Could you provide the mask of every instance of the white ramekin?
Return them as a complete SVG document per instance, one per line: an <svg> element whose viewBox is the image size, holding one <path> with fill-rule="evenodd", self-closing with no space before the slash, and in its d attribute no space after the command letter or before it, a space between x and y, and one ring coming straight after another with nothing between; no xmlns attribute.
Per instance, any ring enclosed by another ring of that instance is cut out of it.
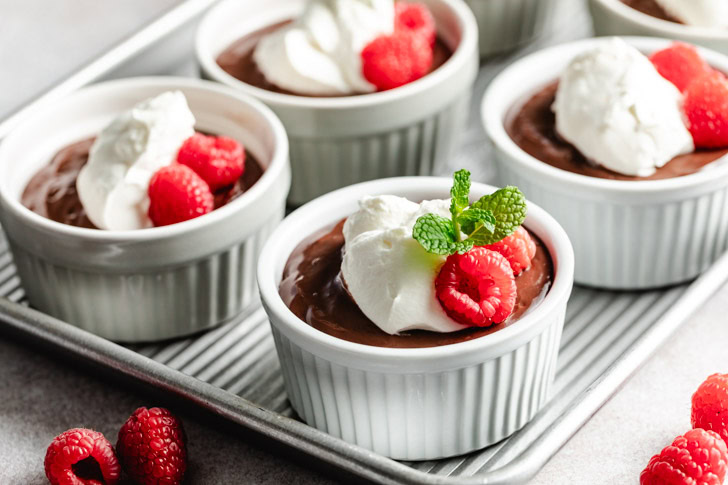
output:
<svg viewBox="0 0 728 485"><path fill-rule="evenodd" d="M308 424L342 439L395 459L412 460L432 459L466 453L495 443L525 425L547 400L554 373L567 300L571 292L573 276L573 253L565 231L544 211L531 203L525 225L544 242L554 261L555 279L547 296L534 310L512 325L487 336L465 342L432 348L408 349L381 348L342 340L314 329L291 312L279 296L278 288L287 258L303 239L355 212L363 195L393 194L417 200L449 197L450 179L431 177L401 177L367 182L342 189L316 199L288 216L270 237L261 254L258 267L258 281L263 303L269 316L288 396L295 410ZM472 196L479 197L496 189L482 184L473 184Z"/></svg>
<svg viewBox="0 0 728 485"><path fill-rule="evenodd" d="M532 157L515 144L506 131L505 125L525 101L542 88L557 79L573 57L603 40L589 39L546 49L521 59L503 71L491 84L482 101L482 117L486 132L494 145L500 183L517 185L532 200L544 208L559 221L571 238L576 258L575 281L582 284L613 289L638 289L664 286L689 280L708 267L728 246L728 159L724 158L693 174L669 179L652 181L619 181L590 177L558 169ZM662 39L625 37L626 41L648 54L665 47L672 41ZM714 51L700 50L710 64L723 71L728 70L728 58Z"/></svg>
<svg viewBox="0 0 728 485"><path fill-rule="evenodd" d="M690 26L668 21L653 17L630 7L619 0L588 0L596 35L630 35L659 37L672 39L700 45L728 54L728 29Z"/></svg>
<svg viewBox="0 0 728 485"><path fill-rule="evenodd" d="M264 241L283 216L290 177L287 140L283 126L270 110L257 101L220 85L206 81L168 77L164 78L139 78L108 82L85 88L46 107L9 134L0 146L0 219L7 235L20 278L31 304L42 311L109 339L126 342L159 340L192 333L224 322L238 315L256 297L255 260ZM31 176L49 162L56 151L71 143L95 135L119 113L142 100L168 90L181 90L185 95L200 129L237 138L259 160L266 171L254 186L239 198L205 216L169 226L133 231L105 231L73 227L44 218L23 206L19 199Z"/></svg>
<svg viewBox="0 0 728 485"><path fill-rule="evenodd" d="M431 8L436 19L439 35L455 51L450 59L434 72L408 85L385 92L337 98L321 98L279 94L246 84L224 72L216 63L215 58L236 39L278 22L295 17L303 7L305 0L271 0L263 2L224 0L210 11L200 25L196 40L196 52L203 76L236 88L261 100L277 114L286 128L290 142L293 180L288 203L298 205L337 188L366 180L403 175L431 175L448 160L467 119L471 87L478 70L477 27L471 11L461 0L421 0Z"/></svg>
<svg viewBox="0 0 728 485"><path fill-rule="evenodd" d="M478 23L479 50L482 57L512 50L537 39L545 34L551 20L551 16L556 4L556 0L464 0L472 10Z"/></svg>

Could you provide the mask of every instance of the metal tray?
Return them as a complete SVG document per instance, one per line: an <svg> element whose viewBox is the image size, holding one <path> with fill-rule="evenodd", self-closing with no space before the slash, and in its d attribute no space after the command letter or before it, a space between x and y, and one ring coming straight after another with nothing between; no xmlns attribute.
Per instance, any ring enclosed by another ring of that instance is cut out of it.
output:
<svg viewBox="0 0 728 485"><path fill-rule="evenodd" d="M0 332L21 336L33 344L63 352L185 400L363 478L382 483L497 484L524 483L533 476L681 323L728 279L728 253L694 283L646 292L614 292L576 287L569 302L560 351L553 398L532 422L509 438L484 450L455 458L422 462L397 462L329 436L297 420L287 400L266 316L259 303L253 306L239 320L194 337L153 345L122 347L27 307L4 236L0 229ZM46 102L97 80L141 74L196 75L192 51L193 32L200 15L215 0L187 0L138 32L0 124L0 138L18 122ZM478 101L491 78L513 59L544 46L590 35L590 23L582 0L562 0L553 14L553 35L524 50L484 62L474 90L472 120L461 148L448 169L469 167L478 181L492 177L490 165L486 163L489 148L478 122Z"/></svg>

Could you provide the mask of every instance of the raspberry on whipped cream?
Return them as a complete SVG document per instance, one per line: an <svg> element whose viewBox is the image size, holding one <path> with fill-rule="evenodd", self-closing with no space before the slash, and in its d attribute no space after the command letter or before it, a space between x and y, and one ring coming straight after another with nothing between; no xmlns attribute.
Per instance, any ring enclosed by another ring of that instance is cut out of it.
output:
<svg viewBox="0 0 728 485"><path fill-rule="evenodd" d="M509 186L470 203L470 173L465 169L455 173L450 200L429 200L418 204L403 198L390 195L362 198L359 203L360 209L346 220L343 228L344 244L340 275L344 287L365 316L382 330L391 335L414 329L438 332L453 332L468 327L486 327L503 322L512 314L517 297L517 288L514 277L530 266L535 253L535 246L525 230L520 228L527 211L524 195L515 187ZM521 242L531 241L534 251L523 255L517 268L509 258L517 249L511 236L519 229L525 233L516 237ZM501 242L503 246L502 251L490 249L489 245Z"/></svg>
<svg viewBox="0 0 728 485"><path fill-rule="evenodd" d="M161 168L173 162L182 143L194 133L195 119L187 104L185 97L180 91L164 93L142 102L122 113L101 132L91 148L88 162L80 172L76 184L80 200L92 223L100 229L113 230L129 230L153 227L148 214L149 200L147 192L151 177Z"/></svg>
<svg viewBox="0 0 728 485"><path fill-rule="evenodd" d="M255 62L268 81L282 88L299 93L313 95L330 95L374 92L376 88L363 77L360 53L367 44L381 35L389 35L395 30L394 0L309 0L301 16L288 25L277 30L262 38L256 47L254 54Z"/></svg>
<svg viewBox="0 0 728 485"><path fill-rule="evenodd" d="M656 3L662 7L668 14L686 25L691 25L705 27L714 27L723 28L728 27L728 3L724 0L656 0Z"/></svg>
<svg viewBox="0 0 728 485"><path fill-rule="evenodd" d="M397 196L383 195L374 197L366 197L360 200L360 210L348 218L343 229L345 242L341 273L348 291L363 313L384 332L394 334L414 329L442 332L458 331L466 327L451 319L445 312L437 298L434 282L447 256L428 253L412 236L413 226L419 217L428 213L435 213L448 218L450 201L446 200L425 201L419 204Z"/></svg>
<svg viewBox="0 0 728 485"><path fill-rule="evenodd" d="M603 41L599 46L577 56L568 66L560 79L553 108L556 118L556 128L561 137L573 145L587 158L615 172L635 176L649 176L676 156L692 152L694 148L693 140L686 126L682 109L682 95L674 85L660 75L648 58L619 38L612 38Z"/></svg>

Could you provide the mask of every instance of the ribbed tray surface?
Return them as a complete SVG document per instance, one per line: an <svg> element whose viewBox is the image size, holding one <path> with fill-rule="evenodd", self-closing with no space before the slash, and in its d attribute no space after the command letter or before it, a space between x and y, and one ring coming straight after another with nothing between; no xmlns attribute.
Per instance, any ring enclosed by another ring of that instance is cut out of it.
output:
<svg viewBox="0 0 728 485"><path fill-rule="evenodd" d="M564 412L577 396L591 384L667 311L688 288L684 285L665 290L639 293L602 291L576 287L569 303L562 339L553 398L542 412L526 427L501 443L475 453L451 459L406 464L417 470L442 476L470 476L496 469L516 459L525 450ZM263 407L285 416L294 416L286 396L273 341L265 313L257 304L239 320L195 337L157 345L134 346L130 348L165 365L247 399ZM588 36L592 28L583 0L559 0L552 14L553 34L537 43L510 55L501 56L483 64L474 89L471 122L463 137L460 150L446 170L465 167L470 169L475 180L487 181L493 177L492 164L483 163L489 156L489 148L480 125L479 100L491 79L516 58L546 46ZM0 229L0 297L24 304L24 295L3 234Z"/></svg>
<svg viewBox="0 0 728 485"><path fill-rule="evenodd" d="M667 311L686 289L686 285L665 290L636 293L603 291L576 287L569 302L559 357L553 398L545 409L525 428L508 439L481 451L456 458L406 464L420 471L447 476L469 476L498 468L518 457L569 405L576 396L593 382L628 348ZM261 306L255 305L239 320L194 337L161 344L128 347L165 365L242 397L262 407L288 417L294 416L285 392L272 337L266 315ZM4 237L0 230L0 296L15 302L24 302L24 295Z"/></svg>

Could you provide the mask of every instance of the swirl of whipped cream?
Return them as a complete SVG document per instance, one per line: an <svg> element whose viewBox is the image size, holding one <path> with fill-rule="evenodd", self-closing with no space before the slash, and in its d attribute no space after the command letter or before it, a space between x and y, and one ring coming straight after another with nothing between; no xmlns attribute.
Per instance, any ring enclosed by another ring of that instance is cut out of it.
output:
<svg viewBox="0 0 728 485"><path fill-rule="evenodd" d="M556 129L561 136L576 147L586 158L618 173L634 176L649 176L677 155L694 151L693 140L684 122L682 110L682 95L675 86L660 75L647 57L618 37L601 41L598 46L575 57L561 76L553 107L556 117Z"/></svg>
<svg viewBox="0 0 728 485"><path fill-rule="evenodd" d="M450 200L431 200L417 204L404 198L388 195L364 198L360 201L360 210L347 219L343 229L345 241L344 252L341 268L341 275L351 296L365 315L385 333L394 334L409 330L418 329L440 332L452 332L466 328L447 316L436 295L434 282L447 257L428 253L412 236L412 229L417 218L427 213L434 213L450 218Z"/></svg>
<svg viewBox="0 0 728 485"><path fill-rule="evenodd" d="M394 0L312 0L307 3L302 15L291 23L263 37L258 43L253 54L255 63L268 81L279 87L296 93L312 95L336 95L373 92L376 88L363 77L360 53L366 45L380 35L391 34L394 29Z"/></svg>
<svg viewBox="0 0 728 485"><path fill-rule="evenodd" d="M680 21L688 25L707 27L716 27L721 28L728 27L728 1L724 0L656 0L657 4L661 6L668 14Z"/></svg>
<svg viewBox="0 0 728 485"><path fill-rule="evenodd" d="M122 113L103 129L92 145L88 161L79 174L76 185L79 198L91 222L99 228L109 230L129 230L151 227L152 223L147 214L149 205L148 186L151 178L156 171L173 162L180 147L185 140L194 134L195 119L182 92L174 91L164 93L139 103L129 110Z"/></svg>

